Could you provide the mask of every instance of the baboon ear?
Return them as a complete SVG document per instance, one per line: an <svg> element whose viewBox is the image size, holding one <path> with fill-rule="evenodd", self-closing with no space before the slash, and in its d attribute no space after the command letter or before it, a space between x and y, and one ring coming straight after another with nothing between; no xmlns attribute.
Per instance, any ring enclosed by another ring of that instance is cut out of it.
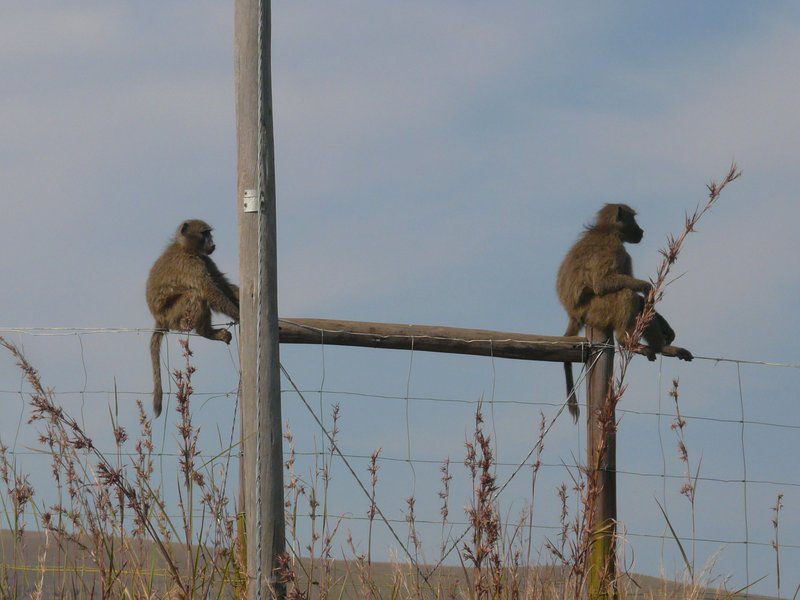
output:
<svg viewBox="0 0 800 600"><path fill-rule="evenodd" d="M186 222L183 222L180 228L180 232L183 236L186 234L189 228L189 224L188 221L184 221Z"/></svg>

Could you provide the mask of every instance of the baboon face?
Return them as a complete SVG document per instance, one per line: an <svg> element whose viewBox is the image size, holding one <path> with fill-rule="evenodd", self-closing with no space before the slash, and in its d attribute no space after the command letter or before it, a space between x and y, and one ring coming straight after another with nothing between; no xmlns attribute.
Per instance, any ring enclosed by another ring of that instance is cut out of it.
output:
<svg viewBox="0 0 800 600"><path fill-rule="evenodd" d="M204 232L204 245L206 255L210 255L214 252L215 248L211 231Z"/></svg>
<svg viewBox="0 0 800 600"><path fill-rule="evenodd" d="M621 238L625 243L638 243L642 240L644 232L639 226L635 219L635 212L629 207L625 205L619 205L617 211L617 223L620 230Z"/></svg>
<svg viewBox="0 0 800 600"><path fill-rule="evenodd" d="M187 220L182 223L179 229L179 239L182 245L189 250L204 255L211 255L215 249L215 245L213 241L212 229L206 222L199 220Z"/></svg>

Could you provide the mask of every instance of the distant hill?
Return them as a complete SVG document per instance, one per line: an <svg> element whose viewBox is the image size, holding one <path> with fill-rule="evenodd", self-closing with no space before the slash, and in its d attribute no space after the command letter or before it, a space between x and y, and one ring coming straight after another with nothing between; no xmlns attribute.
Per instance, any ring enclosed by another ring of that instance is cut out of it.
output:
<svg viewBox="0 0 800 600"><path fill-rule="evenodd" d="M102 597L103 582L100 573L87 550L74 543L68 543L61 547L51 533L45 547L46 537L42 532L25 533L21 542L16 542L10 531L0 531L0 598L29 598L41 582L43 599L58 598L83 600ZM128 553L121 548L117 539L115 548L107 541L107 553L113 552L115 563L123 570L118 582L133 591L141 591L144 585L158 598L176 598L170 594L172 580L166 564L151 542L136 542L136 555L145 558L146 568L135 572ZM622 576L620 598L643 598L656 600L744 598L744 593L735 596L710 589L695 588L670 581L642 575L631 574ZM371 570L371 580L376 597L400 599L417 596L411 590L419 584L424 598L433 597L426 584L415 576L412 568L405 564L373 563ZM336 560L330 570L331 598L359 599L364 597L358 565L354 560ZM439 569L429 581L431 586L445 591L458 589L472 573L459 567L447 566ZM535 567L531 574L559 600L563 597L561 569L554 567ZM304 557L301 567L296 569L297 585L306 591L311 562ZM319 580L322 575L321 562L316 558L310 598L319 597ZM186 568L185 553L182 546L174 544L170 547L176 561L182 568ZM402 581L400 593L393 596L392 591L397 588L396 581ZM233 589L228 587L222 597L232 597ZM767 597L749 595L750 600L767 600Z"/></svg>

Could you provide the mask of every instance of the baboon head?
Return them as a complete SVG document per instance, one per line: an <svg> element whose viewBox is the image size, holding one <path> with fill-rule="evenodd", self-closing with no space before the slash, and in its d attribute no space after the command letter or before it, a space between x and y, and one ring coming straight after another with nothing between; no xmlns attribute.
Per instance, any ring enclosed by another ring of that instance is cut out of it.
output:
<svg viewBox="0 0 800 600"><path fill-rule="evenodd" d="M179 228L176 237L183 248L190 252L203 255L209 255L213 253L215 249L212 234L212 229L205 221L193 219L184 221Z"/></svg>
<svg viewBox="0 0 800 600"><path fill-rule="evenodd" d="M625 204L606 204L598 213L595 227L596 229L613 231L617 233L622 241L628 243L638 243L642 240L644 232L639 226L635 218L636 212L629 206Z"/></svg>

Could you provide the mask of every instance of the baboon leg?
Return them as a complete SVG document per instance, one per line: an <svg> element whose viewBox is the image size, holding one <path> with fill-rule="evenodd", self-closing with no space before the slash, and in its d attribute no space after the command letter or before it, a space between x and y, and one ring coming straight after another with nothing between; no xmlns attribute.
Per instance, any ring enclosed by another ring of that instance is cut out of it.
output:
<svg viewBox="0 0 800 600"><path fill-rule="evenodd" d="M678 346L671 345L675 338L675 333L665 318L660 314L657 311L644 333L644 337L650 347L665 356L669 356L676 357L682 360L691 361L693 357L692 353L686 349Z"/></svg>
<svg viewBox="0 0 800 600"><path fill-rule="evenodd" d="M654 320L658 320L658 325L663 335L665 344L661 350L662 355L676 357L682 360L689 361L693 359L692 353L687 349L677 346L671 345L675 338L675 333L666 320L662 315L656 312Z"/></svg>
<svg viewBox="0 0 800 600"><path fill-rule="evenodd" d="M663 316L657 312L645 328L642 337L647 345L640 345L638 350L651 361L655 360L658 353L668 356L676 357L682 360L691 361L693 357L690 351L684 348L670 345L675 337L674 331ZM635 293L623 290L605 299L614 303L612 310L621 320L614 325L616 339L620 345L625 345L628 341L628 336L635 328L637 319L644 307L644 298Z"/></svg>
<svg viewBox="0 0 800 600"><path fill-rule="evenodd" d="M642 336L647 343L649 347L659 354L662 351L663 347L667 345L665 333L663 326L667 321L656 312L645 328ZM637 319L639 314L644 307L644 302L642 299L640 312L636 314ZM668 333L672 331L667 323Z"/></svg>
<svg viewBox="0 0 800 600"><path fill-rule="evenodd" d="M582 320L593 328L605 331L618 329L619 327L626 328L628 321L627 316L630 309L628 297L637 295L633 292L623 290L615 293L600 297L595 296L589 302Z"/></svg>
<svg viewBox="0 0 800 600"><path fill-rule="evenodd" d="M676 357L682 360L690 361L694 358L691 352L684 348L671 345L675 337L675 333L666 320L662 315L656 312L653 318L645 330L643 336L650 348L655 352L660 353L665 356L669 356Z"/></svg>
<svg viewBox="0 0 800 600"><path fill-rule="evenodd" d="M613 325L614 333L618 343L622 346L628 345L630 334L635 330L637 319L644 306L644 299L638 294L630 290L622 290L605 298L609 305L607 309L616 317ZM655 360L657 354L665 344L663 336L658 322L654 318L645 329L642 336L648 345L640 345L635 350L639 351L651 361Z"/></svg>
<svg viewBox="0 0 800 600"><path fill-rule="evenodd" d="M169 308L167 316L168 318L168 329L173 330L187 332L194 330L198 322L202 321L203 312L209 312L208 306L198 294L186 293L176 299Z"/></svg>
<svg viewBox="0 0 800 600"><path fill-rule="evenodd" d="M229 344L232 338L230 332L221 328L214 329L211 325L211 312L206 304L205 309L201 314L195 325L195 330L198 334L210 339L219 340Z"/></svg>
<svg viewBox="0 0 800 600"><path fill-rule="evenodd" d="M656 318L653 318L645 329L642 336L647 343L648 350L645 350L645 356L647 356L648 360L655 360L655 354L662 352L665 345L665 339L660 324Z"/></svg>
<svg viewBox="0 0 800 600"><path fill-rule="evenodd" d="M677 357L681 360L690 361L694 358L691 352L688 350L679 346L667 345L662 348L661 353L665 356Z"/></svg>
<svg viewBox="0 0 800 600"><path fill-rule="evenodd" d="M666 346L671 345L675 338L675 333L665 318L659 313L655 312L654 320L657 321L658 325L661 330Z"/></svg>
<svg viewBox="0 0 800 600"><path fill-rule="evenodd" d="M193 330L199 335L210 339L223 341L227 344L232 340L231 335L226 329L214 329L211 324L211 310L208 304L200 295L192 294L185 294L175 303L170 312L172 320L170 328L182 331L189 331Z"/></svg>

